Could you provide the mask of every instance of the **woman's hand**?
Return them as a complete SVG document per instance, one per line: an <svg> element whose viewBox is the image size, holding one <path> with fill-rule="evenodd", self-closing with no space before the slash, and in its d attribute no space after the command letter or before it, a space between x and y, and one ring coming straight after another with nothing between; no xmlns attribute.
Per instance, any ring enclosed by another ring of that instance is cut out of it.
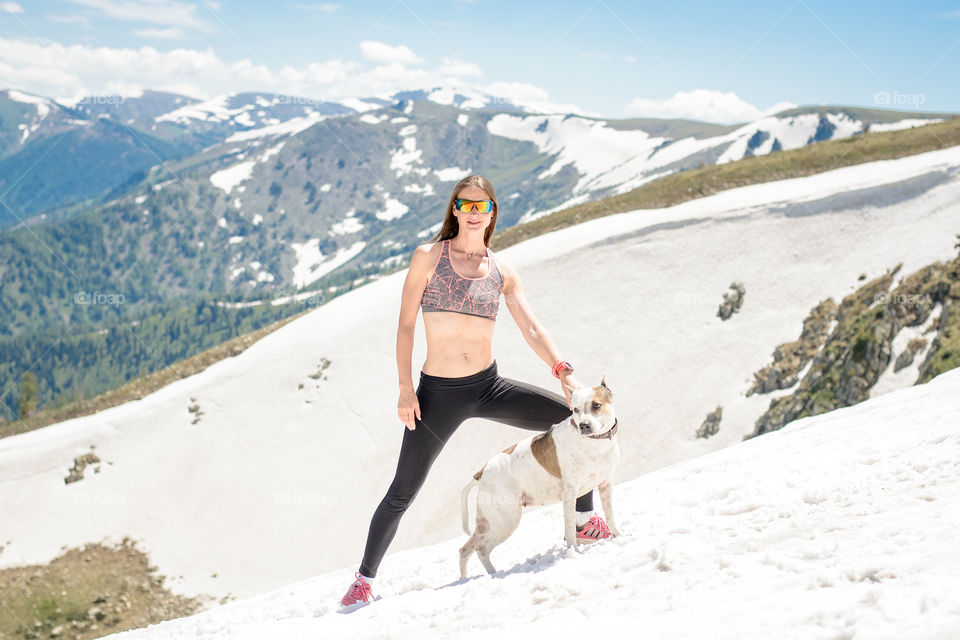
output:
<svg viewBox="0 0 960 640"><path fill-rule="evenodd" d="M416 428L414 416L418 419L421 419L420 408L418 399L415 393L411 388L401 390L398 402L398 416L408 429L413 430Z"/></svg>
<svg viewBox="0 0 960 640"><path fill-rule="evenodd" d="M570 403L571 401L571 392L576 389L583 387L583 385L576 380L572 375L573 374L568 372L566 373L560 373L560 379L562 388L567 400L568 407L572 410L573 408Z"/></svg>

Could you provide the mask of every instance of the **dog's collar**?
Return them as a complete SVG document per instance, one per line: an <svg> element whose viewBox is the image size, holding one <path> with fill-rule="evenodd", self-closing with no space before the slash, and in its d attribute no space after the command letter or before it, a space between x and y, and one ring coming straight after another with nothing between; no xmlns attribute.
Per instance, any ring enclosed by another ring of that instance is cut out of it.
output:
<svg viewBox="0 0 960 640"><path fill-rule="evenodd" d="M615 417L615 422L613 427L607 431L602 434L588 435L584 436L594 439L610 439L616 432L618 426L618 422ZM579 425L575 423L571 416L570 422L575 428L579 429Z"/></svg>

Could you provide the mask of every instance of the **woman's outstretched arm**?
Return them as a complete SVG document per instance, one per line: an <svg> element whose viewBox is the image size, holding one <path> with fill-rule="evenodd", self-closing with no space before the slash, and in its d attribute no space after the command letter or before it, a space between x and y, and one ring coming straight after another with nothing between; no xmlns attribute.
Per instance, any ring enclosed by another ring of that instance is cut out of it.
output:
<svg viewBox="0 0 960 640"><path fill-rule="evenodd" d="M415 418L420 419L420 407L415 392L412 376L412 355L416 323L419 310L419 304L426 286L430 268L432 264L430 254L432 245L421 245L414 250L403 286L397 333L396 350L399 389L398 416L408 429L415 429Z"/></svg>
<svg viewBox="0 0 960 640"><path fill-rule="evenodd" d="M537 319L526 297L517 271L509 264L498 258L498 265L504 277L504 285L503 292L504 299L511 314L527 343L541 359L550 367L562 357L546 330ZM563 391L569 403L571 390L583 386L574 379L570 370L566 369L560 373L560 380Z"/></svg>

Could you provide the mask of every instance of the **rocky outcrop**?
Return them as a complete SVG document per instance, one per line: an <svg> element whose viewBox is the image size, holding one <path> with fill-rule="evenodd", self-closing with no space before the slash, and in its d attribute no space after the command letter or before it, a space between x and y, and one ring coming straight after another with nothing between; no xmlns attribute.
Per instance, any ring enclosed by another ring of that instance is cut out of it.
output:
<svg viewBox="0 0 960 640"><path fill-rule="evenodd" d="M809 370L792 394L773 400L768 409L756 422L754 432L748 438L781 428L793 420L861 402L868 397L870 389L890 363L893 340L902 328L925 323L938 303L943 306L936 336L920 371L918 382L925 382L939 373L960 365L960 262L959 258L947 263L934 263L902 279L892 291L887 292L894 276L900 267L869 283L844 298L838 309L835 326L821 349L814 358ZM760 392L760 386L755 382L754 386Z"/></svg>
<svg viewBox="0 0 960 640"><path fill-rule="evenodd" d="M803 323L803 327L799 340L779 345L773 352L773 363L754 373L754 383L747 392L747 396L757 393L768 393L775 390L790 388L797 383L799 373L820 350L826 341L831 323L837 316L838 308L832 298L828 298L812 309Z"/></svg>
<svg viewBox="0 0 960 640"><path fill-rule="evenodd" d="M720 423L722 416L722 407L718 406L713 412L708 413L705 419L696 432L696 437L701 438L708 438L714 435L718 432Z"/></svg>
<svg viewBox="0 0 960 640"><path fill-rule="evenodd" d="M910 340L904 351L896 358L893 371L897 372L911 365L917 355L927 344L927 340L921 336Z"/></svg>
<svg viewBox="0 0 960 640"><path fill-rule="evenodd" d="M724 321L728 319L735 313L739 311L742 306L745 293L745 288L741 282L735 280L730 286L731 291L724 294L725 295L716 315Z"/></svg>
<svg viewBox="0 0 960 640"><path fill-rule="evenodd" d="M100 460L93 451L74 458L74 466L70 469L69 474L64 480L66 485L83 479L84 469L91 464L98 464ZM94 471L99 472L99 467L96 467Z"/></svg>

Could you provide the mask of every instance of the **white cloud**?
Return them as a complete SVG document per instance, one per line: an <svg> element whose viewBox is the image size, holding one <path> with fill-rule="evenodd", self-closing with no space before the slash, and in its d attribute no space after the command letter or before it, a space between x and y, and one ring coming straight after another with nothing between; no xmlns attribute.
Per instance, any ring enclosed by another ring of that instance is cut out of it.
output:
<svg viewBox="0 0 960 640"><path fill-rule="evenodd" d="M203 99L238 91L261 91L289 94L318 99L384 96L403 90L453 86L467 86L463 79L483 75L479 65L446 58L438 68L412 67L400 63L376 64L338 60L317 61L301 66L288 65L273 68L243 59L232 61L223 60L210 48L201 50L180 47L164 52L148 45L137 49L39 42L33 39L13 39L0 36L0 75L5 85L67 102L75 101L87 95L103 95L116 88L128 91L148 88L179 93ZM545 101L547 93L529 85L508 85L514 90Z"/></svg>
<svg viewBox="0 0 960 640"><path fill-rule="evenodd" d="M90 17L78 15L52 15L48 18L54 22L65 24L77 24L83 29L88 30L93 27L89 18Z"/></svg>
<svg viewBox="0 0 960 640"><path fill-rule="evenodd" d="M185 37L185 33L180 28L176 27L159 28L153 27L149 27L143 29L135 30L134 34L141 37L165 39L181 39Z"/></svg>
<svg viewBox="0 0 960 640"><path fill-rule="evenodd" d="M516 104L527 106L544 113L570 113L586 115L598 115L585 112L575 105L554 103L549 100L549 95L544 89L528 83L496 81L480 89L496 97L505 98Z"/></svg>
<svg viewBox="0 0 960 640"><path fill-rule="evenodd" d="M760 109L744 101L733 92L726 92L704 89L696 89L688 92L678 91L671 98L661 99L636 98L628 106L628 110L639 116L662 118L678 118L729 124L753 121L772 113L797 106L791 103L779 103L765 110Z"/></svg>
<svg viewBox="0 0 960 640"><path fill-rule="evenodd" d="M374 62L384 63L417 64L422 62L423 60L414 54L412 50L403 45L393 46L381 42L368 40L360 43L360 49L363 57Z"/></svg>
<svg viewBox="0 0 960 640"><path fill-rule="evenodd" d="M0 5L0 11L5 11L13 14L17 14L24 13L22 6L15 2L2 2Z"/></svg>
<svg viewBox="0 0 960 640"><path fill-rule="evenodd" d="M451 58L443 57L441 67L437 70L442 74L462 77L469 76L482 76L483 73L479 65Z"/></svg>
<svg viewBox="0 0 960 640"><path fill-rule="evenodd" d="M209 26L193 14L198 6L191 4L186 4L172 0L68 0L69 2L96 10L108 17L120 20L209 30Z"/></svg>

